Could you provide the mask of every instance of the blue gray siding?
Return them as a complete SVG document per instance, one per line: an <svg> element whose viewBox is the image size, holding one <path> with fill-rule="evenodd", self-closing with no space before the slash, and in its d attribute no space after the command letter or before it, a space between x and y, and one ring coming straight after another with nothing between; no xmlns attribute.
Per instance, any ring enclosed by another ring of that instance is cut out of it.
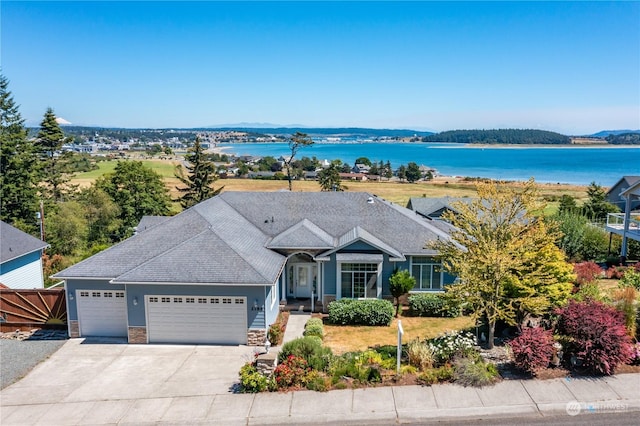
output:
<svg viewBox="0 0 640 426"><path fill-rule="evenodd" d="M125 285L115 285L109 284L108 280L94 280L68 279L65 286L66 292L66 297L68 306L68 310L67 314L68 320L73 320L77 321L78 317L75 294L77 289L98 290L125 290ZM127 293L126 296L129 304L132 299Z"/></svg>

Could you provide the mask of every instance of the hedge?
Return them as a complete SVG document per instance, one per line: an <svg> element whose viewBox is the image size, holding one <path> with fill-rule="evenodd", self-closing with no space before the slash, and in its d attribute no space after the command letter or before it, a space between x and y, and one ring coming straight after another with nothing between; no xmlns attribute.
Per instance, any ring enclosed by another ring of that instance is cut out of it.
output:
<svg viewBox="0 0 640 426"><path fill-rule="evenodd" d="M408 298L410 311L410 315L424 317L455 317L460 316L461 312L460 307L455 305L450 301L446 299L444 293L419 293L415 294L411 294Z"/></svg>
<svg viewBox="0 0 640 426"><path fill-rule="evenodd" d="M331 302L328 306L329 316L329 322L334 324L347 325L387 326L391 324L394 312L393 304L389 300L373 299L356 300L354 299L342 299L340 300Z"/></svg>
<svg viewBox="0 0 640 426"><path fill-rule="evenodd" d="M305 329L303 333L304 336L316 336L322 339L324 336L324 332L322 320L318 318L310 318L305 325Z"/></svg>

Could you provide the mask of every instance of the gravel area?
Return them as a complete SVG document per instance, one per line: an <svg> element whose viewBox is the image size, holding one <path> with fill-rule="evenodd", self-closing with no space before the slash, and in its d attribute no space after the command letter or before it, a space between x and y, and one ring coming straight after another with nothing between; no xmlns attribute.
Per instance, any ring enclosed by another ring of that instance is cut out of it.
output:
<svg viewBox="0 0 640 426"><path fill-rule="evenodd" d="M37 365L59 349L67 340L18 340L0 339L0 390L15 382L23 377Z"/></svg>

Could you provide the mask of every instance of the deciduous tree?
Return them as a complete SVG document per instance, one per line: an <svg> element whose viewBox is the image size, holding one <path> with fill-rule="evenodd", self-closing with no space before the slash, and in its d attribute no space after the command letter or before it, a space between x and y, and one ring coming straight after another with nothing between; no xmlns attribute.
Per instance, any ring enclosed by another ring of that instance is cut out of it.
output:
<svg viewBox="0 0 640 426"><path fill-rule="evenodd" d="M453 203L457 213L448 212L443 216L455 226L451 240L438 240L430 246L439 251L444 269L458 277L458 281L447 288L449 295L463 301L478 319L484 319L488 326L488 345L492 348L496 322L502 320L514 326L528 314L540 315L563 303L570 294L573 276L571 266L564 261L564 254L554 245L558 234L546 225L542 217L542 208L534 181L530 180L519 190L507 187L499 187L494 183L478 185L478 198L469 203Z"/></svg>
<svg viewBox="0 0 640 426"><path fill-rule="evenodd" d="M215 165L212 161L208 160L200 141L200 138L196 138L194 145L190 148L185 156L185 160L188 164L183 167L187 169L187 175L185 176L182 166L177 166L176 176L186 187L177 187L175 188L183 194L180 198L180 202L183 208L187 209L209 198L219 194L223 188L214 189L213 185L218 178Z"/></svg>
<svg viewBox="0 0 640 426"><path fill-rule="evenodd" d="M95 184L96 188L104 190L120 209L121 226L119 232L119 237L123 238L131 234L133 229L144 215L166 215L170 213L170 198L161 176L138 161L119 161L112 173L107 174L96 180Z"/></svg>
<svg viewBox="0 0 640 426"><path fill-rule="evenodd" d="M403 269L401 270L397 270L389 277L389 285L390 291L396 302L396 311L395 316L398 317L402 306L400 298L411 291L416 286L416 281L407 269Z"/></svg>

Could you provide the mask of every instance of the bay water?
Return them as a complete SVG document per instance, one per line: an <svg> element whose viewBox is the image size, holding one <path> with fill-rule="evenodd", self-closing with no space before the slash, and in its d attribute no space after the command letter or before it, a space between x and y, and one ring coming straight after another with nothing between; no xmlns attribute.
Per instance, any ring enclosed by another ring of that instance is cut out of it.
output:
<svg viewBox="0 0 640 426"><path fill-rule="evenodd" d="M319 161L339 159L352 166L356 158L366 157L372 161L389 161L394 169L411 162L437 169L440 175L453 176L482 177L503 180L522 181L534 177L537 182L548 183L564 183L580 185L586 185L593 182L606 187L613 186L623 175L640 175L640 146L558 146L478 145L439 143L400 143L392 142L334 143L316 142L312 146L301 148L296 158L315 156ZM218 147L228 154L278 157L282 155L290 155L287 143L244 143L239 144L220 144Z"/></svg>

